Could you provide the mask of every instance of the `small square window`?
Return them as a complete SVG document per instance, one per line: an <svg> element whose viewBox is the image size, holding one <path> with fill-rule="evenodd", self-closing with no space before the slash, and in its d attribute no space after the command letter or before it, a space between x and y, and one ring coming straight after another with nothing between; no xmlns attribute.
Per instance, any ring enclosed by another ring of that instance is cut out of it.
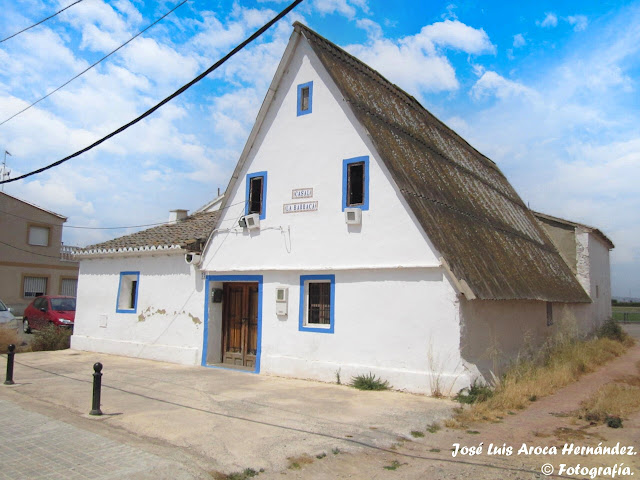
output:
<svg viewBox="0 0 640 480"><path fill-rule="evenodd" d="M257 173L248 174L246 181L246 200L245 215L256 213L259 214L261 220L264 220L266 216L266 204L267 182L267 172L255 172Z"/></svg>
<svg viewBox="0 0 640 480"><path fill-rule="evenodd" d="M29 245L40 246L49 246L49 241L50 229L47 227L33 226L29 226L28 241Z"/></svg>
<svg viewBox="0 0 640 480"><path fill-rule="evenodd" d="M136 313L137 307L137 302L139 278L139 272L121 272L118 292L116 313Z"/></svg>
<svg viewBox="0 0 640 480"><path fill-rule="evenodd" d="M313 82L310 82L298 85L297 90L297 116L305 115L312 113L313 87Z"/></svg>
<svg viewBox="0 0 640 480"><path fill-rule="evenodd" d="M333 333L334 329L335 275L306 275L300 277L300 309L299 330L323 333Z"/></svg>
<svg viewBox="0 0 640 480"><path fill-rule="evenodd" d="M365 156L343 160L343 194L342 211L346 208L359 208L362 210L368 210L369 206L369 156Z"/></svg>

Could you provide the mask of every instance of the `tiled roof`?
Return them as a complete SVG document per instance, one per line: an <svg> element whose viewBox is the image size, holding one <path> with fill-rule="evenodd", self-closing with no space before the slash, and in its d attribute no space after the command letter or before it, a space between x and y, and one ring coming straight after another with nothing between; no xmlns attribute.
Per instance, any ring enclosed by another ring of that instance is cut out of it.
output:
<svg viewBox="0 0 640 480"><path fill-rule="evenodd" d="M376 149L425 232L444 258L457 280L464 280L476 297L482 299L533 299L562 302L589 302L590 299L531 212L496 165L422 107L418 101L362 62L300 23L294 27L305 37L374 143Z"/></svg>
<svg viewBox="0 0 640 480"><path fill-rule="evenodd" d="M80 254L106 252L127 251L145 249L155 249L176 247L187 248L193 251L200 251L214 228L220 211L209 212L197 213L175 223L162 225L86 247Z"/></svg>

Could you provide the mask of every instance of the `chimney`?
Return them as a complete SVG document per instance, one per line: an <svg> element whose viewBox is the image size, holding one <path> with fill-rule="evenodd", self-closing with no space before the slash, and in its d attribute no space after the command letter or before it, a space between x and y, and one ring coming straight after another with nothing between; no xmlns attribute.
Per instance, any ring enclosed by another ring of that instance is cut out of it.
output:
<svg viewBox="0 0 640 480"><path fill-rule="evenodd" d="M186 218L188 213L188 210L181 209L177 209L175 210L171 210L170 213L169 219L169 223L174 224Z"/></svg>

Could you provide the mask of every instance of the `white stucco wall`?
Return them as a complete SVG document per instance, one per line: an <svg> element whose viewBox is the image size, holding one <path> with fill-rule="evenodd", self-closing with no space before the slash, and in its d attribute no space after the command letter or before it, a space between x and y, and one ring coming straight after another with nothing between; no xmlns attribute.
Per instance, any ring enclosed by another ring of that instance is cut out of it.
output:
<svg viewBox="0 0 640 480"><path fill-rule="evenodd" d="M306 271L250 272L263 277L261 364L260 372L264 373L334 382L339 371L342 382L349 383L354 375L373 373L397 388L414 392L429 393L437 386L444 393L456 392L469 383L471 376L461 359L458 347L460 337L457 296L441 269L385 269L362 271L335 271L334 333L300 331L300 275L323 273ZM220 362L221 304L209 304L209 346L215 353L209 352L208 363ZM279 285L289 287L288 315L283 316L276 315L276 289ZM211 287L221 287L220 283L212 283Z"/></svg>
<svg viewBox="0 0 640 480"><path fill-rule="evenodd" d="M80 263L76 317L71 346L75 349L108 353L186 364L199 365L201 361L204 303L203 291L204 285L200 272L185 263L183 254L92 259L83 259ZM135 313L116 313L116 305L120 275L124 271L140 271L137 308Z"/></svg>
<svg viewBox="0 0 640 480"><path fill-rule="evenodd" d="M390 382L394 387L416 392L430 392L438 381L440 390L455 391L468 383L470 377L460 359L458 311L456 293L440 267L439 255L418 224L366 134L357 122L335 86L303 39L294 54L236 183L227 189L227 207L222 214L221 230L212 240L203 257L203 269L210 275L264 275L262 314L261 372L333 382L339 370L342 381L349 382L354 375L371 372ZM299 331L300 275L331 274L335 275L335 330L333 334ZM362 226L346 226L342 206L343 184L343 159L369 156L369 210L362 211ZM237 220L244 212L247 173L267 171L266 218L261 221L260 231L248 231L237 227ZM207 363L217 363L220 357L221 308L210 305ZM312 114L297 116L297 85L313 81ZM275 288L280 285L289 287L289 314L285 317L275 315ZM315 212L283 213L283 204L317 200L318 208ZM292 200L292 189L313 188L313 198Z"/></svg>
<svg viewBox="0 0 640 480"><path fill-rule="evenodd" d="M406 204L374 150L366 134L358 124L327 74L305 42L301 41L287 72L283 77L260 132L236 183L228 192L227 208L223 213L222 229L237 227L237 218L244 213L246 174L267 171L267 195L266 218L262 220L260 232L248 232L238 228L231 233L222 232L214 238L203 261L207 271L278 270L405 266L439 266L438 256L414 218L407 211ZM363 211L362 226L346 226L342 209L343 159L369 155L369 211ZM297 85L313 81L313 113L297 117L296 113ZM318 211L283 214L283 204L305 201L318 201ZM292 189L313 187L313 198L292 200Z"/></svg>
<svg viewBox="0 0 640 480"><path fill-rule="evenodd" d="M594 323L594 327L600 326L605 321L612 316L611 297L610 256L609 246L594 233L589 233L588 246L590 261L590 295L593 301L592 307Z"/></svg>

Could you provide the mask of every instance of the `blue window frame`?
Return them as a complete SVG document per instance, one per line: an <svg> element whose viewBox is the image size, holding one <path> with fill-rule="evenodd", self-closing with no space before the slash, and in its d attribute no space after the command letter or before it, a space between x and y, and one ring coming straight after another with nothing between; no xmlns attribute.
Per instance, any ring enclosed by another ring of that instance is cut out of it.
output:
<svg viewBox="0 0 640 480"><path fill-rule="evenodd" d="M267 174L266 170L265 171L247 174L246 179L245 216L252 213L258 213L261 220L265 220L266 214L267 190Z"/></svg>
<svg viewBox="0 0 640 480"><path fill-rule="evenodd" d="M313 87L313 81L298 85L297 90L297 116L300 116L312 113Z"/></svg>
<svg viewBox="0 0 640 480"><path fill-rule="evenodd" d="M342 212L347 208L359 208L364 211L369 209L369 156L361 156L343 160L343 183L342 206Z"/></svg>
<svg viewBox="0 0 640 480"><path fill-rule="evenodd" d="M299 331L334 334L335 325L335 275L301 275L300 280L299 330Z"/></svg>
<svg viewBox="0 0 640 480"><path fill-rule="evenodd" d="M126 272L121 272L120 275L117 298L116 311L118 313L136 313L137 309L137 302L139 287L139 280L140 272L136 271L128 271Z"/></svg>

